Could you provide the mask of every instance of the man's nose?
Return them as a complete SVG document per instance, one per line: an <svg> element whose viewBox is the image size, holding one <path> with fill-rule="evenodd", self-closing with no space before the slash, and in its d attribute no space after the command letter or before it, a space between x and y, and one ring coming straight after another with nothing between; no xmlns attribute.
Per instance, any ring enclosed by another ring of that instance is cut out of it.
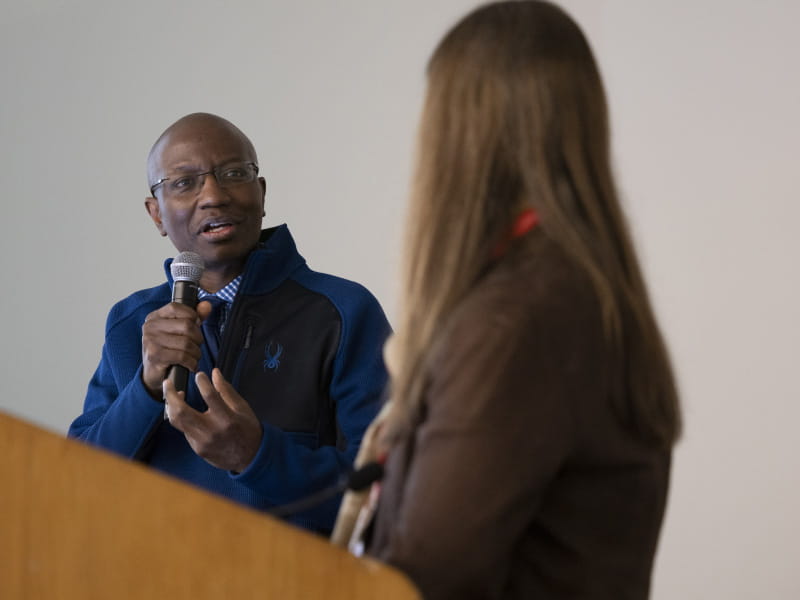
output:
<svg viewBox="0 0 800 600"><path fill-rule="evenodd" d="M198 193L198 204L201 206L213 206L222 203L227 203L230 199L226 189L220 185L214 172L203 174Z"/></svg>

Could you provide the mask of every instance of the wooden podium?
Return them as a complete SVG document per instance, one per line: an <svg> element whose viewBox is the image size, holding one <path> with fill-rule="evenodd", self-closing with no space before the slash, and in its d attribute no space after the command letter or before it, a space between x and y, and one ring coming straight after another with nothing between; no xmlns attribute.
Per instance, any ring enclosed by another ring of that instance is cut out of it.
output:
<svg viewBox="0 0 800 600"><path fill-rule="evenodd" d="M420 597L412 584L397 570L367 559L360 559L314 535L161 474L142 465L43 430L0 412L0 596L3 600L76 599L118 600L135 599L289 599L406 600Z"/></svg>

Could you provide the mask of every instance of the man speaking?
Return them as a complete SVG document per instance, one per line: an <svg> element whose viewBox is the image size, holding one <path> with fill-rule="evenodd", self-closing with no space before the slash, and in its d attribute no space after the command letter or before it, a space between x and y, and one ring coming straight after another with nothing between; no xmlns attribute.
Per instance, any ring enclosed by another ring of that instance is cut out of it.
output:
<svg viewBox="0 0 800 600"><path fill-rule="evenodd" d="M165 283L136 292L116 304L109 312L101 361L88 386L83 412L71 425L68 435L150 464L157 469L262 511L290 503L336 484L351 467L365 429L379 409L386 377L380 351L390 328L377 300L361 285L309 269L285 225L262 230L266 183L258 174L258 161L252 142L230 122L215 115L198 113L182 117L161 135L150 150L147 169L151 195L144 204L159 233L169 238L180 253L195 253L201 262L197 306L172 301L173 277L167 259ZM335 499L286 518L297 525L325 534L331 530L339 501ZM192 372L180 403L164 420L163 382L174 367Z"/></svg>

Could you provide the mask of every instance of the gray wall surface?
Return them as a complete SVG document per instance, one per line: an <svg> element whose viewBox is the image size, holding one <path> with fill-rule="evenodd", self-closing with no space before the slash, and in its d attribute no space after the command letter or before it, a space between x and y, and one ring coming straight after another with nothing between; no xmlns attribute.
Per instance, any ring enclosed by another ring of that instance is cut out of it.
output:
<svg viewBox="0 0 800 600"><path fill-rule="evenodd" d="M99 359L106 313L114 302L133 291L162 281L162 261L176 251L158 234L144 211L146 154L155 137L176 118L193 111L213 111L237 123L254 140L268 185L266 225L288 222L312 268L356 279L371 289L394 318L400 242L427 56L447 28L476 3L470 0L363 0L280 2L38 0L4 6L0 12L0 152L3 229L0 256L4 275L1 409L61 433L80 412L86 385ZM796 377L800 331L798 156L800 93L800 4L790 0L695 0L563 0L561 4L583 25L599 59L610 99L615 163L620 185L658 313L676 364L686 417L686 435L676 449L671 496L655 569L653 596L656 600L800 598L797 541L800 530L800 454L795 447L800 401Z"/></svg>

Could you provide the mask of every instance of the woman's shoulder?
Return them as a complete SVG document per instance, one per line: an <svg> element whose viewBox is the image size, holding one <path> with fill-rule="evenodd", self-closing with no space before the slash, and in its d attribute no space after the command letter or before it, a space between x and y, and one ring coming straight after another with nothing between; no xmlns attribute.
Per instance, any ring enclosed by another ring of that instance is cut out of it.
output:
<svg viewBox="0 0 800 600"><path fill-rule="evenodd" d="M544 235L535 232L524 239L501 260L492 266L465 298L454 314L455 320L462 319L468 320L477 314L489 319L491 326L514 327L523 322L538 322L540 326L547 324L564 326L577 320L600 320L599 303L588 273L566 251Z"/></svg>

